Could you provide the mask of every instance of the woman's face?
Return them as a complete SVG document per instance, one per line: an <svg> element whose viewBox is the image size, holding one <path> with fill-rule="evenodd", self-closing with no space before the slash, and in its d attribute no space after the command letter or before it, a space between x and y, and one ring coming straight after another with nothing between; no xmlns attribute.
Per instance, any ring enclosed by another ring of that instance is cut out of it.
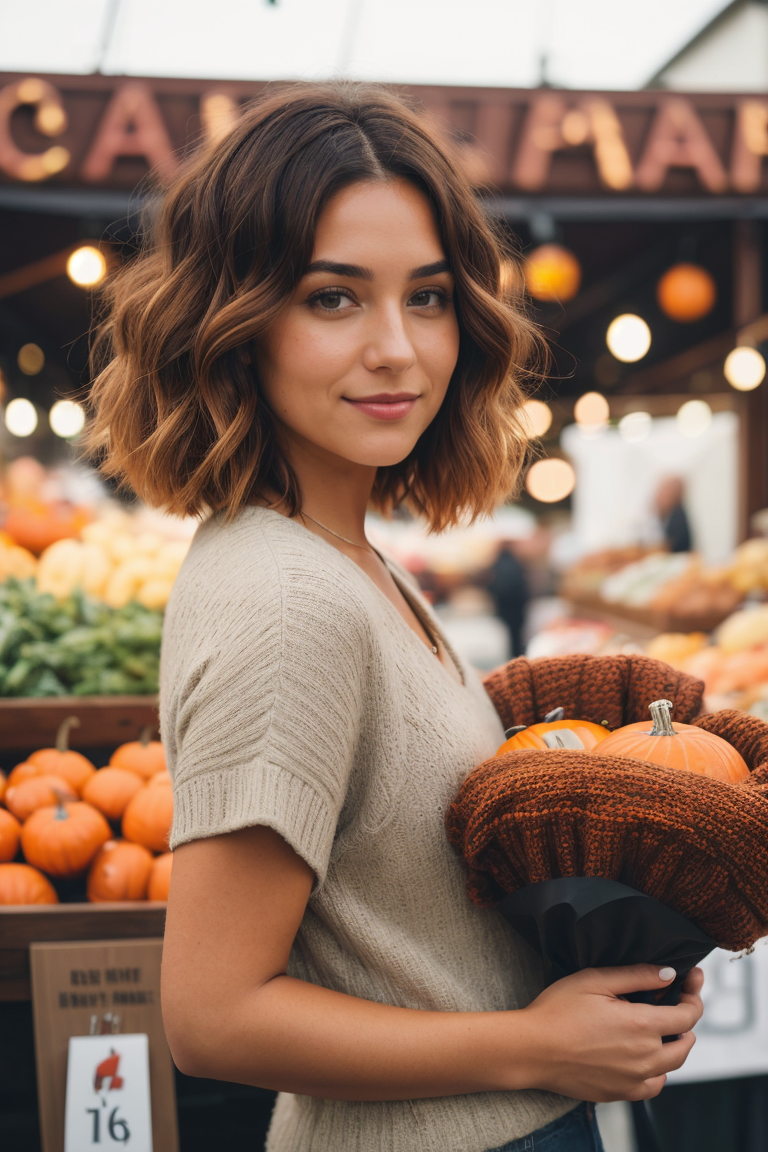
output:
<svg viewBox="0 0 768 1152"><path fill-rule="evenodd" d="M265 396L281 428L291 460L305 452L372 468L396 464L405 458L435 416L445 396L458 357L459 331L453 303L453 280L430 206L423 193L404 180L356 183L331 198L319 220L312 259L287 308L256 347L256 361Z"/></svg>

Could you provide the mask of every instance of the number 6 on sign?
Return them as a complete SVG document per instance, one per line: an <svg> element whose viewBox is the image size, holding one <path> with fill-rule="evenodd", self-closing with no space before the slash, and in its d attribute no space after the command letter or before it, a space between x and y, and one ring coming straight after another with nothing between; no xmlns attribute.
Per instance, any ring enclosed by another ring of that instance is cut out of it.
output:
<svg viewBox="0 0 768 1152"><path fill-rule="evenodd" d="M148 1038L146 1034L117 1034L70 1037L67 1072L64 1152L88 1152L92 1149L102 1152L128 1147L133 1152L153 1152L149 1076Z"/></svg>

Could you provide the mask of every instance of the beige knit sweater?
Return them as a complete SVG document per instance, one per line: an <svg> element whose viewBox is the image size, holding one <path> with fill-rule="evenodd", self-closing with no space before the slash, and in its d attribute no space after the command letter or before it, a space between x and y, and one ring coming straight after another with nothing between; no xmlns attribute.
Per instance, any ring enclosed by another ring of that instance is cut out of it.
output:
<svg viewBox="0 0 768 1152"><path fill-rule="evenodd" d="M450 675L361 568L331 545L275 511L252 507L227 526L217 514L200 526L173 590L164 623L159 714L176 799L170 846L259 823L274 827L312 868L317 878L290 957L289 974L353 996L413 1009L471 1011L514 1009L528 1004L543 987L539 959L496 912L475 908L466 895L464 866L447 843L443 817L466 773L493 753L504 738L501 723L477 675L455 655L407 572L388 560L391 572L416 612L426 616L462 672L463 684ZM575 1106L571 1098L533 1090L387 1102L340 1102L284 1093L278 1096L267 1144L269 1152L485 1152L548 1123Z"/></svg>

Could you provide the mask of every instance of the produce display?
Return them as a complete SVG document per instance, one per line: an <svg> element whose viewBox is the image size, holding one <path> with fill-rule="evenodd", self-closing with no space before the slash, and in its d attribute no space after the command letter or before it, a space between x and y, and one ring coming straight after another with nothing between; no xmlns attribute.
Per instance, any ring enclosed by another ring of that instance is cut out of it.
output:
<svg viewBox="0 0 768 1152"><path fill-rule="evenodd" d="M58 903L66 882L84 880L89 902L167 900L172 860L167 843L173 814L173 795L160 741L152 740L150 728L139 739L117 747L108 766L100 768L66 745L69 731L78 721L72 716L61 725L55 748L39 749L13 768L6 781L0 773L0 904Z"/></svg>
<svg viewBox="0 0 768 1152"><path fill-rule="evenodd" d="M106 695L139 695L157 692L162 619L162 613L132 601L116 609L78 589L61 599L37 589L34 579L20 580L12 578L0 584L0 696L27 697Z"/></svg>

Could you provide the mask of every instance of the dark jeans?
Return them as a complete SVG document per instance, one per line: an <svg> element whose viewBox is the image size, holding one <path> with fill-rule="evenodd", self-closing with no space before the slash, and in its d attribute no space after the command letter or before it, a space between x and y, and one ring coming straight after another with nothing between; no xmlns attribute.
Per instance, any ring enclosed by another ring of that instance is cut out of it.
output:
<svg viewBox="0 0 768 1152"><path fill-rule="evenodd" d="M526 1136L508 1143L499 1148L488 1150L488 1152L605 1152L595 1117L594 1105L582 1102L572 1110L556 1120Z"/></svg>

